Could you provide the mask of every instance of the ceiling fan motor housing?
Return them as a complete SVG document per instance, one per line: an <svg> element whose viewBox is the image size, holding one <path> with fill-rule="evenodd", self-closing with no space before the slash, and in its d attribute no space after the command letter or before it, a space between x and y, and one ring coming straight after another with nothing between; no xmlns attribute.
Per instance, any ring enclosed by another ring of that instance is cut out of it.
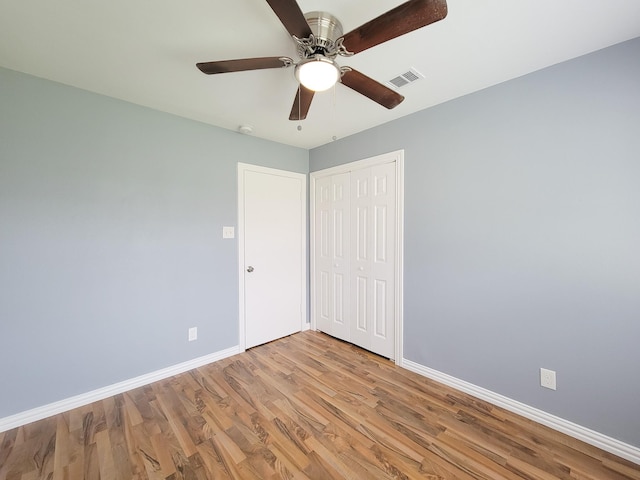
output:
<svg viewBox="0 0 640 480"><path fill-rule="evenodd" d="M305 14L305 18L313 34L315 41L312 46L313 50L311 53L307 49L306 55L300 55L304 57L315 54L322 54L328 56L335 56L338 48L336 44L336 40L343 36L343 30L340 22L336 17L326 12L314 11Z"/></svg>

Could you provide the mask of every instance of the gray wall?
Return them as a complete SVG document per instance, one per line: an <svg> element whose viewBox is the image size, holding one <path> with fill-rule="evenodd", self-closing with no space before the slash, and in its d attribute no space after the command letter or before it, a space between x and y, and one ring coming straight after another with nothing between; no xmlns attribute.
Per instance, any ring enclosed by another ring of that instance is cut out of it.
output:
<svg viewBox="0 0 640 480"><path fill-rule="evenodd" d="M640 447L640 153L640 39L636 39L449 102L310 151L311 171L399 149L405 149L405 250L404 357L411 360ZM557 370L558 388L556 392L539 387L539 367ZM410 86L405 100L411 102Z"/></svg>
<svg viewBox="0 0 640 480"><path fill-rule="evenodd" d="M219 129L0 68L0 391L0 418L238 345L237 242L221 238L222 225L237 225L237 182L236 165L238 161L308 173L308 152ZM187 343L187 329L197 325L200 339Z"/></svg>

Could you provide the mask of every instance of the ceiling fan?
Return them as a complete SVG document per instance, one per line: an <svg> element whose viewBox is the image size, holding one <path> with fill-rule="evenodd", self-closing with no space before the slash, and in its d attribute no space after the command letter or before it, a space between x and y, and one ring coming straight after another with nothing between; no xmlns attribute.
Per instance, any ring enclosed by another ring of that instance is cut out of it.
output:
<svg viewBox="0 0 640 480"><path fill-rule="evenodd" d="M304 15L295 0L266 0L295 42L300 59L297 63L288 57L264 57L196 63L197 68L206 74L215 74L251 70L294 67L296 77L300 84L289 116L289 120L302 120L306 118L315 92L325 90L339 82L389 109L395 108L405 98L393 90L352 68L338 65L335 60L338 55L350 56L445 18L447 14L446 0L410 0L387 12L344 35L341 24L333 15L325 12L311 12Z"/></svg>

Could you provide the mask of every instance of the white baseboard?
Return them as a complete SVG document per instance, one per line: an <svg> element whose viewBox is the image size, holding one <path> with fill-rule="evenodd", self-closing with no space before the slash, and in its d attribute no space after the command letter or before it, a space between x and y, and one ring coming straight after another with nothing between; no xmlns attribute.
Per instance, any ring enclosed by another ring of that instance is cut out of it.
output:
<svg viewBox="0 0 640 480"><path fill-rule="evenodd" d="M530 406L483 388L406 359L402 359L401 367L449 386L534 421L620 457L640 465L640 448L625 443Z"/></svg>
<svg viewBox="0 0 640 480"><path fill-rule="evenodd" d="M242 352L238 345L209 355L204 356L153 372L105 387L49 404L19 413L8 417L0 418L0 432L6 431L33 422L76 408L155 382L226 358Z"/></svg>
<svg viewBox="0 0 640 480"><path fill-rule="evenodd" d="M400 366L409 370L464 392L577 439L640 465L640 448L625 443L504 396L403 358ZM5 431L110 397L226 358L242 352L238 345L221 351L185 362L89 392L0 419L0 432Z"/></svg>

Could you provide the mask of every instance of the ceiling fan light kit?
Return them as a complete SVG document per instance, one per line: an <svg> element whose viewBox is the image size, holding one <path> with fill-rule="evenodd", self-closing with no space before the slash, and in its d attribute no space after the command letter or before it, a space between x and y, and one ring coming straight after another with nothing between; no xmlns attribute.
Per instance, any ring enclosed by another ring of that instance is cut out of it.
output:
<svg viewBox="0 0 640 480"><path fill-rule="evenodd" d="M305 87L316 92L324 91L332 87L337 82L340 77L340 70L333 60L321 55L315 55L311 58L308 58L301 61L295 66L295 75L297 80Z"/></svg>
<svg viewBox="0 0 640 480"><path fill-rule="evenodd" d="M303 14L295 0L266 0L295 42L300 60L296 63L288 57L267 57L197 63L197 67L205 74L214 74L270 68L286 68L295 64L294 74L300 85L296 94L289 120L301 120L306 118L314 93L329 89L338 82L390 110L405 100L403 96L373 79L349 67L341 67L334 61L338 55L347 57L443 19L447 14L446 0L410 0L343 35L342 25L337 18L330 14L316 11Z"/></svg>

